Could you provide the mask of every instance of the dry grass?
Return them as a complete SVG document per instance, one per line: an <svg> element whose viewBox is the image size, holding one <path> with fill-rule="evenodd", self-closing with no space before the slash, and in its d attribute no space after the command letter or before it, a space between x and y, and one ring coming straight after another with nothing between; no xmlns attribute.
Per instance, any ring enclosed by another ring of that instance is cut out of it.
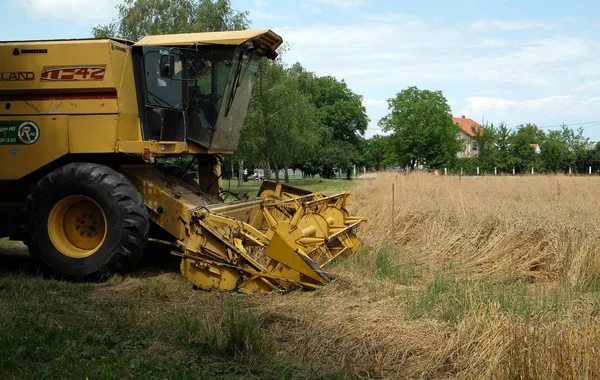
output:
<svg viewBox="0 0 600 380"><path fill-rule="evenodd" d="M259 303L266 313L273 308L286 316L286 331L293 343L291 353L318 368L333 368L357 377L404 378L493 378L497 379L600 378L599 334L600 326L600 300L598 296L600 267L600 178L570 177L521 177L457 178L422 175L398 176L389 175L358 185L353 191L370 221L361 232L365 242L376 250L376 254L358 256L338 264L332 269L338 281L315 293L267 297ZM396 186L396 211L391 211L391 183Z"/></svg>
<svg viewBox="0 0 600 380"><path fill-rule="evenodd" d="M438 270L451 263L456 273L466 276L481 276L541 279L565 281L574 286L585 288L594 285L600 264L600 236L597 232L600 219L600 178L572 177L507 177L467 178L418 176L386 176L356 189L354 193L363 205L364 211L372 220L363 231L363 236L369 244L377 248L392 244L398 245L409 255L431 271ZM391 232L391 183L396 183L396 208L395 217L396 231ZM375 193L380 195L374 202L370 197Z"/></svg>

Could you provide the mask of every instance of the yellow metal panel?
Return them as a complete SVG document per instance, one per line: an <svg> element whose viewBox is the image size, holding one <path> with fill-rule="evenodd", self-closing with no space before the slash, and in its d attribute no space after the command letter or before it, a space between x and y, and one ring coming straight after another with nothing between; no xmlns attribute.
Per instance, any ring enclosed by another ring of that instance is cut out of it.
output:
<svg viewBox="0 0 600 380"><path fill-rule="evenodd" d="M117 151L123 153L142 154L145 149L149 149L150 152L156 155L169 154L176 154L187 153L189 149L188 143L182 142L161 142L152 140L150 141L118 141L117 146Z"/></svg>
<svg viewBox="0 0 600 380"><path fill-rule="evenodd" d="M110 63L112 68L113 78L118 95L118 105L120 114L126 114L137 115L139 111L138 108L136 90L134 78L133 63L130 46L113 41L111 41L111 59Z"/></svg>
<svg viewBox="0 0 600 380"><path fill-rule="evenodd" d="M190 144L188 150L189 154L232 154L235 152L231 150L217 149L206 149L194 144Z"/></svg>
<svg viewBox="0 0 600 380"><path fill-rule="evenodd" d="M20 90L49 91L66 90L70 92L75 91L104 91L116 88L114 77L120 77L120 75L113 72L113 67L109 64L111 52L110 40L78 40L74 41L39 41L0 43L0 73L5 76L15 72L17 80L0 80L0 90ZM61 72L59 77L55 80L42 79L42 72L74 67L85 68L95 68L100 75L94 75L96 79L92 79L92 70L80 75L73 72ZM13 54L14 49L34 51L46 51L43 53Z"/></svg>
<svg viewBox="0 0 600 380"><path fill-rule="evenodd" d="M329 281L321 276L321 275L314 270L318 268L317 264L313 263L311 259L302 252L289 241L284 238L279 232L276 232L272 238L265 252L265 255L321 283L325 283ZM311 263L315 268L312 267L308 264Z"/></svg>
<svg viewBox="0 0 600 380"><path fill-rule="evenodd" d="M180 220L183 214L187 219L189 211L193 208L206 205L206 201L188 189L176 182L171 183L165 188L166 178L154 165L125 165L120 167L145 198L144 200L147 206L154 211L156 217L162 218L159 224L173 235L179 238L186 236L185 229L179 229L183 226ZM168 226L169 223L173 223L175 230ZM162 211L158 212L159 206L162 206ZM178 198L173 198L176 193Z"/></svg>
<svg viewBox="0 0 600 380"><path fill-rule="evenodd" d="M234 268L222 267L200 263L192 260L183 259L180 266L181 273L196 286L201 289L208 290L218 289L219 290L227 291L235 289L240 276L240 272Z"/></svg>
<svg viewBox="0 0 600 380"><path fill-rule="evenodd" d="M69 149L70 153L91 153L114 152L116 148L117 124L117 115L91 115L87 116L75 116L69 117L68 126L69 124Z"/></svg>
<svg viewBox="0 0 600 380"><path fill-rule="evenodd" d="M120 113L118 117L117 139L123 141L142 141L141 128L140 121L137 114Z"/></svg>
<svg viewBox="0 0 600 380"><path fill-rule="evenodd" d="M67 116L28 116L26 117L3 117L0 124L0 161L0 180L7 180L18 179L55 160L68 153L68 139ZM6 138L13 140L11 136L17 136L17 141L7 144ZM38 133L37 138L35 134L36 126Z"/></svg>
<svg viewBox="0 0 600 380"><path fill-rule="evenodd" d="M0 93L4 93L2 107L4 116L31 115L47 115L116 114L120 112L137 115L137 103L131 65L130 47L117 41L105 40L76 40L72 41L37 41L0 43L0 54L4 57L0 61ZM15 56L14 51L20 52Z"/></svg>
<svg viewBox="0 0 600 380"><path fill-rule="evenodd" d="M89 99L73 97L74 98L65 98L57 95L55 99L49 99L53 96L49 96L48 100L28 100L18 96L13 99L24 99L22 100L11 100L11 97L7 97L7 100L3 107L3 115L22 115L26 114L33 115L37 114L42 115L68 114L72 115L83 114L93 114L112 113L116 114L118 111L118 107L116 98L108 99ZM9 104L9 110L6 110L6 104Z"/></svg>
<svg viewBox="0 0 600 380"><path fill-rule="evenodd" d="M209 150L184 142L161 141L152 140L148 141L117 141L117 151L122 153L141 154L147 149L156 156L166 155L195 154L230 154L234 152L227 150Z"/></svg>

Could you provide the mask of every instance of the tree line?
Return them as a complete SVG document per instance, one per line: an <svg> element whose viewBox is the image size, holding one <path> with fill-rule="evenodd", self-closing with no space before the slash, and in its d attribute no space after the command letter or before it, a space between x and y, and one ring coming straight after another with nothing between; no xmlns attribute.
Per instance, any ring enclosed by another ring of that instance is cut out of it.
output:
<svg viewBox="0 0 600 380"><path fill-rule="evenodd" d="M440 169L445 168L455 172L476 173L479 167L479 173L529 173L533 167L535 172L552 173L588 173L590 166L595 173L600 169L600 145L593 143L583 135L583 128L573 129L563 124L559 129L546 132L534 124L529 123L510 128L504 123L486 125L479 129L473 128L472 144L477 157L458 157L458 153L464 150L465 141L457 139L460 128L454 123L446 100L440 91L419 90L415 87L409 87L388 101L390 113L378 123L389 135L378 135L367 141L367 157L370 161L368 166L378 169L397 166L415 168L420 165L430 169ZM534 148L537 144L539 151Z"/></svg>
<svg viewBox="0 0 600 380"><path fill-rule="evenodd" d="M306 175L318 174L326 178L334 177L334 171L342 171L349 178L353 166L371 168L377 170L387 167L400 167L460 170L472 174L478 166L482 172L524 173L535 167L537 172L584 172L591 166L600 169L600 147L591 145L581 129L573 130L565 126L558 130L545 132L534 124L525 124L512 129L503 124L486 126L475 133L474 142L479 157L460 158L456 155L465 147L457 137L461 128L452 122L450 106L441 91L422 90L416 87L407 87L388 100L388 114L377 123L384 133L368 139L364 137L369 121L361 96L353 92L344 81L330 76L319 76L307 70L299 62L288 66L283 59L286 48L284 44L276 61L262 60L256 79L251 105L237 152L225 158L224 172L231 177L236 171L240 179L243 168L264 168L267 173L272 170L277 176L280 169L300 169ZM109 23L91 28L93 36L99 38L111 36L137 40L147 35L161 34L237 30L247 29L250 24L247 11L238 11L232 8L230 0L127 0L117 6L118 18ZM537 154L530 144L538 144L542 152ZM284 170L286 182L288 170Z"/></svg>

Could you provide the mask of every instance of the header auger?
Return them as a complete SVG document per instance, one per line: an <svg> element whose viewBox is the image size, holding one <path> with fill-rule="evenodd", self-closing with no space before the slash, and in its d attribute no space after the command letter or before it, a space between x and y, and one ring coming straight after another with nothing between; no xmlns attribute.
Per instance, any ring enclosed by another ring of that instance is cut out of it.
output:
<svg viewBox="0 0 600 380"><path fill-rule="evenodd" d="M170 253L181 257L181 271L197 288L254 292L312 289L332 280L326 269L332 259L354 255L362 244L356 234L364 218L350 215L347 209L351 198L349 192L328 196L265 181L257 197L223 204L220 156L236 150L249 104L260 58L274 59L282 38L268 30L150 36L136 43L118 39L0 42L0 102L4 111L0 116L0 235L25 241L37 262L55 275L80 279L96 279L133 268L145 249L147 240L168 246ZM184 169L165 162L163 158L193 155L199 168L197 181Z"/></svg>

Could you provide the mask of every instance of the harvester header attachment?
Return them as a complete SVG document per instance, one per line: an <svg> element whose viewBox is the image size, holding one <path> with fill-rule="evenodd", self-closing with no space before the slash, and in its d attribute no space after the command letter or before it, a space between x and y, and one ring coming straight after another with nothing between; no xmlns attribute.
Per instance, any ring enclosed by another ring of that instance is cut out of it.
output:
<svg viewBox="0 0 600 380"><path fill-rule="evenodd" d="M185 183L161 184L160 173L148 173L157 169L146 167L127 167L126 174L144 195L147 204L156 209L151 218L178 239L172 253L182 257L181 271L196 287L207 290L236 290L249 293L301 289L313 289L332 280L326 272L326 266L339 256L347 257L356 253L362 244L356 233L364 218L351 216L347 210L352 195L345 192L331 196L308 192L288 186L265 182L257 197L229 203L202 205L204 199Z"/></svg>

